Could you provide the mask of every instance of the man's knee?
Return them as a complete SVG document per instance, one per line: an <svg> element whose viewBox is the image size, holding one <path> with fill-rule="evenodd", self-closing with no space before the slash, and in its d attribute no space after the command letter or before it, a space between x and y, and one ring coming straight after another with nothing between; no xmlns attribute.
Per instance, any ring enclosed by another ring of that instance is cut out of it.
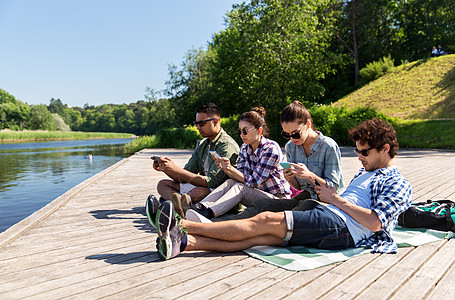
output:
<svg viewBox="0 0 455 300"><path fill-rule="evenodd" d="M167 179L163 179L159 181L157 185L157 188L163 188L172 187L176 184L173 180Z"/></svg>
<svg viewBox="0 0 455 300"><path fill-rule="evenodd" d="M179 192L179 184L169 179L162 179L164 180L160 180L157 185L157 190L160 195L167 200L170 200L171 194L175 192Z"/></svg>
<svg viewBox="0 0 455 300"><path fill-rule="evenodd" d="M286 225L286 221L284 212L273 212L265 211L267 212L262 212L255 216L250 219L254 224L252 228L265 234L269 234L282 239L286 236L287 229Z"/></svg>
<svg viewBox="0 0 455 300"><path fill-rule="evenodd" d="M279 223L284 220L284 212L276 212L264 211L266 212L262 212L251 218L254 221L259 224L266 225L268 224Z"/></svg>

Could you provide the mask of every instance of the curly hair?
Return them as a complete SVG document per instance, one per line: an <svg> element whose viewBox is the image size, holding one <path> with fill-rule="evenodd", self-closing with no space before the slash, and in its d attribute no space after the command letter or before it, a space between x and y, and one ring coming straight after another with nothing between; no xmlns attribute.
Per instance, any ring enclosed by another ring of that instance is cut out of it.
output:
<svg viewBox="0 0 455 300"><path fill-rule="evenodd" d="M240 116L239 121L245 121L249 123L255 127L257 129L261 127L263 128L262 131L262 135L266 136L267 137L269 133L269 132L266 121L265 120L266 110L262 107L254 107L249 111L244 113Z"/></svg>
<svg viewBox="0 0 455 300"><path fill-rule="evenodd" d="M399 148L396 131L394 129L391 125L381 119L375 118L375 119L363 121L355 128L349 130L349 138L354 142L358 141L362 145L367 144L371 147L375 148L379 150L386 144L390 144L390 149L388 153L391 158L395 157Z"/></svg>

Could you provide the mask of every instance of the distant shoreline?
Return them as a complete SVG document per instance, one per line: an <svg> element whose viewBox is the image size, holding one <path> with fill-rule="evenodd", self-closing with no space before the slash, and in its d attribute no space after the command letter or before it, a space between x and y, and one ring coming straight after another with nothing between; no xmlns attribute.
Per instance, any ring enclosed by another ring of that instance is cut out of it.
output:
<svg viewBox="0 0 455 300"><path fill-rule="evenodd" d="M129 138L136 138L135 134L127 133L97 132L72 132L50 131L22 131L2 130L0 133L0 143L42 141L72 140L91 139L106 139Z"/></svg>

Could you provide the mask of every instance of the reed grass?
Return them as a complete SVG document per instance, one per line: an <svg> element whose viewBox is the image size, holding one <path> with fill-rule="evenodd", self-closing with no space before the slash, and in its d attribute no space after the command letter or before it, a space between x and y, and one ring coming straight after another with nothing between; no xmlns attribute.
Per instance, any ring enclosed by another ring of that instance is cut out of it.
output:
<svg viewBox="0 0 455 300"><path fill-rule="evenodd" d="M0 133L0 142L32 141L40 141L63 140L68 140L91 139L104 139L127 138L131 138L134 134L124 133L100 132L74 132L52 131L16 131L2 130Z"/></svg>

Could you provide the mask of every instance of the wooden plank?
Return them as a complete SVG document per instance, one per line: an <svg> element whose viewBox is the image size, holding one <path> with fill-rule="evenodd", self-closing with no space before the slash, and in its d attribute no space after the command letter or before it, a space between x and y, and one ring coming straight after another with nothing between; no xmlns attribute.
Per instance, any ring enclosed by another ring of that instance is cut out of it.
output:
<svg viewBox="0 0 455 300"><path fill-rule="evenodd" d="M414 299L419 298L424 299L426 295L432 291L434 287L448 270L455 260L455 256L453 256L454 250L454 243L450 243L444 241L443 247L432 256L428 256L429 259L417 270L412 275L409 279L390 299L408 299L412 297Z"/></svg>
<svg viewBox="0 0 455 300"><path fill-rule="evenodd" d="M255 259L247 259L243 269L234 274L229 275L229 276L207 286L198 288L198 289L183 296L180 296L181 299L192 299L196 298L203 299L207 299L222 295L232 290L237 290L238 287L242 285L248 285L250 290L258 278L277 269L278 268L274 266Z"/></svg>
<svg viewBox="0 0 455 300"><path fill-rule="evenodd" d="M280 268L275 267L273 270L264 273L259 276L252 278L248 278L246 283L236 286L229 290L210 299L222 300L220 299L243 299L248 298L256 294L261 291L265 287L274 286L278 282L291 276L291 272Z"/></svg>
<svg viewBox="0 0 455 300"><path fill-rule="evenodd" d="M160 287L160 282L166 282L166 277L179 272L181 270L187 270L191 268L196 271L206 265L211 266L217 263L222 264L226 264L226 260L219 259L220 256L215 257L211 256L206 253L194 253L192 257L180 257L172 261L168 261L164 262L157 259L156 252L150 252L149 256L152 259L138 261L131 264L118 264L114 263L98 270L96 272L88 270L79 274L73 278L64 278L53 281L49 288L43 289L41 293L35 295L42 299L55 299L59 298L72 299L76 299L99 298L127 291L138 286L145 285L151 282Z"/></svg>
<svg viewBox="0 0 455 300"><path fill-rule="evenodd" d="M352 299L358 296L360 292L366 289L386 272L392 268L405 256L411 251L411 248L401 249L395 254L375 254L381 256L366 267L361 269L350 277L337 286L332 289L320 299Z"/></svg>
<svg viewBox="0 0 455 300"><path fill-rule="evenodd" d="M288 296L292 291L297 290L314 281L319 279L323 274L330 272L339 265L342 263L337 263L331 265L307 271L297 272L275 284L264 288L258 293L251 297L251 299L268 299L272 298L275 299L284 298Z"/></svg>
<svg viewBox="0 0 455 300"><path fill-rule="evenodd" d="M323 296L332 290L332 289L341 284L349 278L353 276L361 269L370 267L380 256L376 254L366 254L352 258L335 267L328 272L320 276L318 279L311 282L298 289L292 291L292 293L286 297L292 299L298 299L311 295L312 298L318 298Z"/></svg>
<svg viewBox="0 0 455 300"><path fill-rule="evenodd" d="M133 277L138 281L123 288L115 288L115 291L111 288L107 297L115 299L138 299L142 297L149 298L157 297L158 294L160 298L174 298L196 289L201 285L204 286L224 276L229 276L230 273L225 273L221 272L216 274L212 277L213 270L222 269L222 270L231 266L236 266L236 269L242 269L243 262L248 257L235 255L222 255L210 256L203 257L210 260L204 263L199 263L200 258L191 260L190 265L182 266L174 263L170 271L164 272L156 272L154 269L140 277ZM162 263L165 265L172 261L167 261ZM179 257L180 260L185 257Z"/></svg>
<svg viewBox="0 0 455 300"><path fill-rule="evenodd" d="M80 256L64 258L58 261L54 261L44 266L38 266L20 270L15 270L7 273L8 277L2 281L3 285L0 289L0 293L10 290L14 288L19 288L23 286L27 283L32 284L46 280L52 280L68 276L68 274L74 274L88 270L94 270L99 268L106 267L106 262L110 264L131 263L139 261L148 262L153 261L157 261L158 257L153 249L148 249L150 244L146 239L141 243L130 245L119 245L118 247L102 253L86 257L80 257ZM51 271L52 272L43 272L43 269Z"/></svg>
<svg viewBox="0 0 455 300"><path fill-rule="evenodd" d="M454 287L455 277L455 264L453 261L448 270L434 288L428 296L428 299L455 299L455 291ZM455 240L450 240L447 245L454 249Z"/></svg>
<svg viewBox="0 0 455 300"><path fill-rule="evenodd" d="M399 289L405 284L430 256L434 255L445 242L446 241L441 241L434 243L432 243L415 248L410 248L411 250L407 255L392 268L386 271L381 277L377 279L369 286L358 294L359 299L388 299Z"/></svg>

